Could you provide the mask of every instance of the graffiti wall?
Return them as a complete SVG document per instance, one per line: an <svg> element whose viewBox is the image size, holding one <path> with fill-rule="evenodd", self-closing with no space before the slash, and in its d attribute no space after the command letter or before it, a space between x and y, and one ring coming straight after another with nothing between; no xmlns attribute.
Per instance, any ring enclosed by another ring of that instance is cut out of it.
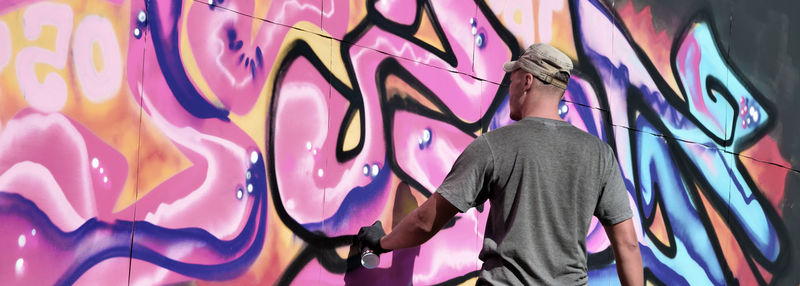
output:
<svg viewBox="0 0 800 286"><path fill-rule="evenodd" d="M472 284L481 266L478 258L489 205L458 214L437 236L422 246L383 255L379 269L361 269L350 243L360 227L379 219L390 228L434 192L461 151L478 135L508 124L507 77L500 67L530 44L545 41L565 51L577 66L558 112L566 121L608 142L615 150L628 190L648 282L657 285L798 284L800 173L799 97L794 95L800 69L800 45L790 31L800 28L790 11L798 11L798 4L717 1L537 0L415 0L284 0L262 1L218 0L7 0L0 2L0 249L0 285L92 284L100 285L204 284L391 285ZM612 252L603 229L595 220L586 238L591 284L618 284Z"/></svg>

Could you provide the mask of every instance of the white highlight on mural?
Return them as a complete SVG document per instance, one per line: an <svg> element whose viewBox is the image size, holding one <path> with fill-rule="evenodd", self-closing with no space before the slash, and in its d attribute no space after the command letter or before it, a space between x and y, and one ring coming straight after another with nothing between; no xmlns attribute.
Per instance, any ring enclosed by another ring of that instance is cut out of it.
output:
<svg viewBox="0 0 800 286"><path fill-rule="evenodd" d="M569 110L568 106L565 104L558 109L558 114L561 116L567 113Z"/></svg>
<svg viewBox="0 0 800 286"><path fill-rule="evenodd" d="M123 67L122 57L117 37L113 25L108 19L95 15L87 15L76 28L72 44L72 53L74 61L74 67L80 87L89 101L96 103L104 102L118 94L122 83ZM95 45L99 48L102 59L102 65L101 70L96 70L96 64L94 59ZM140 11L140 18L145 14Z"/></svg>
<svg viewBox="0 0 800 286"><path fill-rule="evenodd" d="M256 151L252 151L250 155L250 161L252 164L256 164L254 163L258 162L258 153Z"/></svg>
<svg viewBox="0 0 800 286"><path fill-rule="evenodd" d="M329 18L335 13L335 9L333 9L333 5L330 5L331 11L323 11L318 7L318 4L312 3L311 4L303 3L302 4L296 0L286 1L280 6L280 11L276 15L275 21L279 23L284 23L286 15L303 14L303 11L307 10L314 14L321 14L324 18ZM290 7L294 9L294 11L288 11Z"/></svg>
<svg viewBox="0 0 800 286"><path fill-rule="evenodd" d="M754 121L758 121L759 119L759 113L755 108L751 108L749 112L750 115Z"/></svg>
<svg viewBox="0 0 800 286"><path fill-rule="evenodd" d="M24 262L23 258L20 258L16 260L15 267L15 271L16 275L21 275L24 269Z"/></svg>
<svg viewBox="0 0 800 286"><path fill-rule="evenodd" d="M19 247L24 247L26 243L26 238L24 234L21 234L18 238L18 243Z"/></svg>
<svg viewBox="0 0 800 286"><path fill-rule="evenodd" d="M99 166L99 162L98 157L97 159L96 157L91 160L91 164L92 168L96 168L95 169Z"/></svg>
<svg viewBox="0 0 800 286"><path fill-rule="evenodd" d="M372 170L372 176L375 177L378 175L379 171L380 170L378 165L377 164L373 164L372 167L371 172Z"/></svg>

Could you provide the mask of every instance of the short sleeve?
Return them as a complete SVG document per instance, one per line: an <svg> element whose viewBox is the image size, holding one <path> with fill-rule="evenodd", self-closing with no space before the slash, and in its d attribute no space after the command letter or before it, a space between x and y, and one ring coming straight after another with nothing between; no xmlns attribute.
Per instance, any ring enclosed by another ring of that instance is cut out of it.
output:
<svg viewBox="0 0 800 286"><path fill-rule="evenodd" d="M452 168L436 192L440 194L463 213L473 207L483 204L488 199L489 185L491 179L494 166L493 154L485 136L480 136L469 144L456 160Z"/></svg>
<svg viewBox="0 0 800 286"><path fill-rule="evenodd" d="M603 225L613 225L628 219L632 218L632 213L629 202L628 193L623 182L619 166L616 159L613 155L611 148L606 145L606 150L604 158L605 164L605 176L604 181L601 185L600 195L595 209L594 214Z"/></svg>

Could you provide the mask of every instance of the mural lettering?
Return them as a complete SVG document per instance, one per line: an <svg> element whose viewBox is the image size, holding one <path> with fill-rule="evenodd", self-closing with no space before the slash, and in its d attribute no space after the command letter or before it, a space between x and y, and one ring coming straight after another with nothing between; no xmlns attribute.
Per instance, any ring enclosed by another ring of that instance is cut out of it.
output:
<svg viewBox="0 0 800 286"><path fill-rule="evenodd" d="M610 144L616 152L630 196L648 283L659 284L769 284L787 280L797 265L792 252L798 232L784 212L789 202L787 179L800 174L778 150L793 143L771 132L781 123L774 96L755 88L749 71L737 68L710 12L703 10L668 32L657 30L646 0L621 3L598 0L540 1L373 0L361 1L165 1L113 0L67 1L13 0L0 4L0 222L0 281L5 285L76 284L166 284L186 281L261 284L472 284L481 266L478 258L488 205L460 214L426 245L385 254L378 269L363 270L349 248L358 229L378 219L390 226L435 192L459 154L478 135L508 125L507 76L500 67L534 42L547 42L564 50L577 64L559 112L563 119ZM587 236L591 284L617 284L614 259L602 227L594 220Z"/></svg>

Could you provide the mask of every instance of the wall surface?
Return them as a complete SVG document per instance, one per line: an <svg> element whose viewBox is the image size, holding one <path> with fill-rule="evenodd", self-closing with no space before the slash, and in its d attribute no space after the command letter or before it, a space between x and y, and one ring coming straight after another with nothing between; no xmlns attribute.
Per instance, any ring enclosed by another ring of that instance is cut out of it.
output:
<svg viewBox="0 0 800 286"><path fill-rule="evenodd" d="M389 228L434 192L458 155L476 136L508 124L507 79L500 66L533 42L547 42L565 51L577 66L558 114L570 123L608 142L615 149L629 193L648 281L654 284L769 284L798 285L800 218L800 99L795 90L800 79L800 24L797 1L756 1L554 0L550 1L250 0L101 0L67 1L5 0L0 3L0 249L0 285L89 284L96 285L197 283L254 284L450 285L474 282L488 205L460 214L427 244L383 255L379 269L365 271L351 255L350 241L359 228L379 219ZM601 285L618 283L608 240L595 219L587 236L590 283Z"/></svg>

